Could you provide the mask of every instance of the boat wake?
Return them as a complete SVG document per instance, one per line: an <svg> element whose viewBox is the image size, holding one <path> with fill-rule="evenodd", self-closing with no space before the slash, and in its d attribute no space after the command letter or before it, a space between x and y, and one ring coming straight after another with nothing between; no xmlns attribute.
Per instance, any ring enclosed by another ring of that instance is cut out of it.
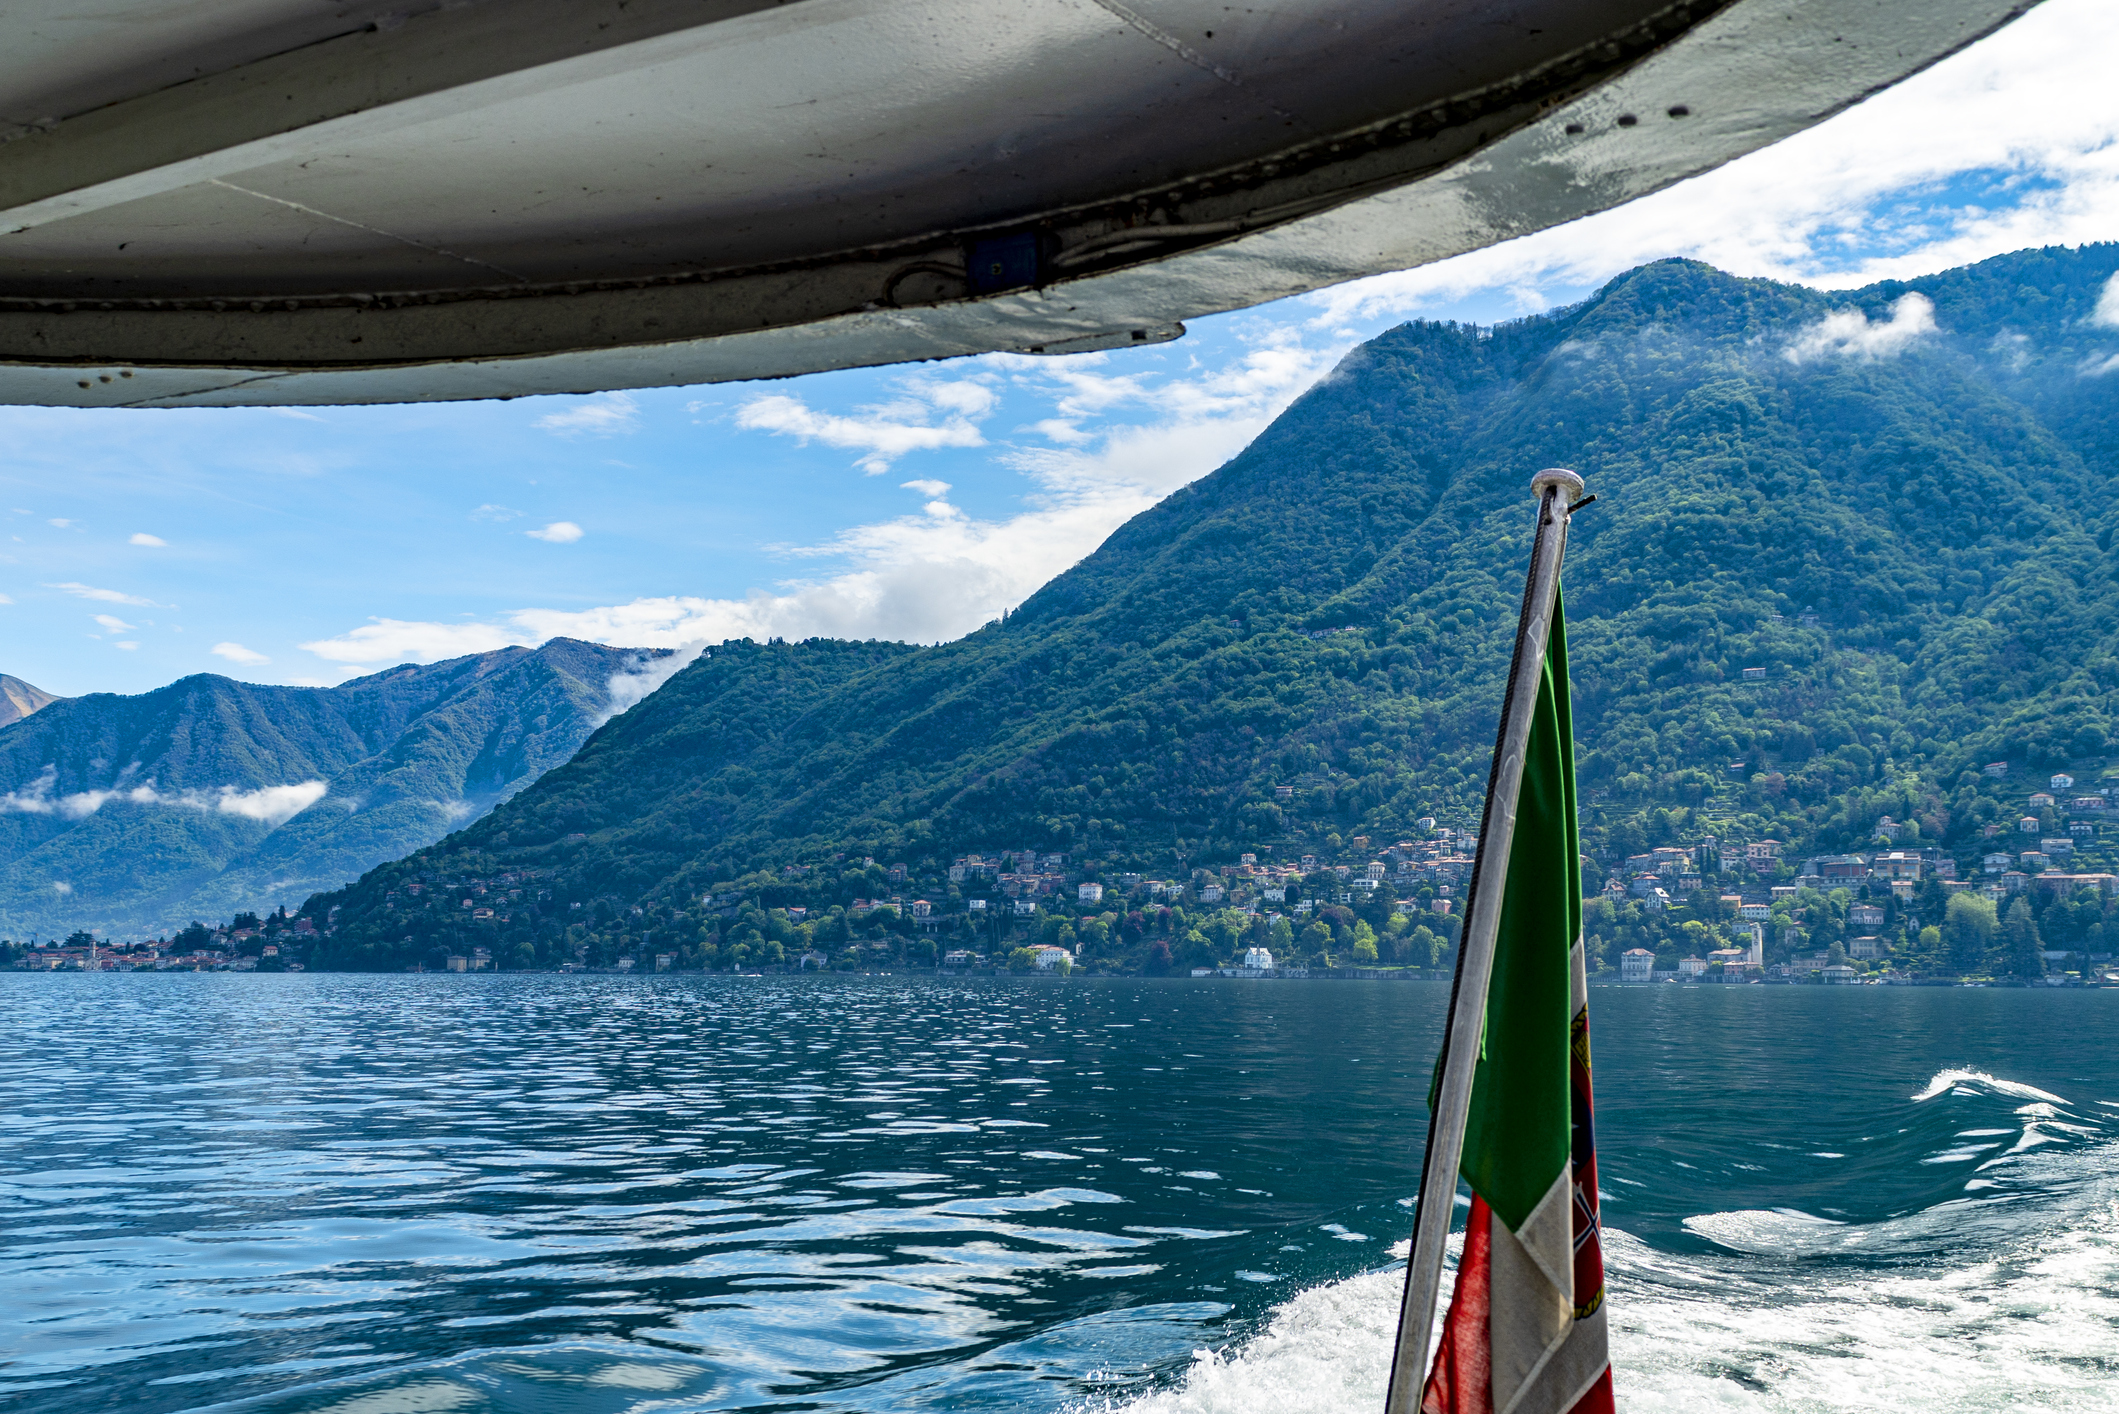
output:
<svg viewBox="0 0 2119 1414"><path fill-rule="evenodd" d="M1913 1097L1904 1128L1875 1145L1871 1160L1951 1174L1951 1191L1928 1205L1863 1221L1786 1209L1707 1212L1685 1219L1678 1251L1606 1228L1614 1366L1622 1406L1632 1411L1876 1411L2111 1410L2119 1372L2119 1103L2100 1102L2080 1113L2062 1096L1973 1070L1942 1070ZM1304 1291L1273 1310L1254 1336L1227 1351L1197 1351L1189 1368L1162 1387L1121 1400L1076 1405L1081 1414L1290 1414L1381 1407L1403 1278L1396 1266ZM1867 1170L1851 1168L1845 1182L1859 1188Z"/></svg>

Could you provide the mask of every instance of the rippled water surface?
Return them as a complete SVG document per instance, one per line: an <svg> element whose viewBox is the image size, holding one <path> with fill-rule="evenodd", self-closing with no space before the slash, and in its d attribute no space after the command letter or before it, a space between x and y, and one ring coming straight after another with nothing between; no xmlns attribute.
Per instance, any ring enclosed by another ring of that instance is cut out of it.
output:
<svg viewBox="0 0 2119 1414"><path fill-rule="evenodd" d="M1 977L0 1084L0 1407L53 1410L320 1412L1000 1409L1297 1411L1378 1407L1399 1281L1387 1249L1408 1229L1425 1085L1447 989L1419 984L1192 981L19 975ZM2119 992L1664 987L1592 993L1618 1386L1627 1409L2119 1409Z"/></svg>

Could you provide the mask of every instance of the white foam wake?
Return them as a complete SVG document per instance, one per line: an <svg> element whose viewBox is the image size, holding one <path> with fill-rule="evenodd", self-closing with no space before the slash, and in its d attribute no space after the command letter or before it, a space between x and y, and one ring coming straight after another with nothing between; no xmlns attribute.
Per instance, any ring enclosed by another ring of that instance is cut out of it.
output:
<svg viewBox="0 0 2119 1414"><path fill-rule="evenodd" d="M1101 1414L1122 1409L1128 1414L1341 1414L1383 1407L1404 1281L1402 1270L1386 1269L1306 1290L1277 1308L1265 1329L1234 1351L1195 1351L1193 1362L1176 1385L1127 1399L1075 1405L1073 1414Z"/></svg>
<svg viewBox="0 0 2119 1414"><path fill-rule="evenodd" d="M2009 1204L2024 1220L2011 1237L1953 1265L1948 1259L1855 1266L1832 1259L1860 1245L1864 1227L1783 1212L1710 1215L1687 1224L1750 1250L1698 1255L1656 1250L1613 1228L1604 1229L1615 1384L1620 1406L1632 1414L1726 1410L1803 1414L1829 1410L1887 1414L1985 1414L1997 1410L2111 1410L2116 1400L2110 1374L2111 1332L2119 1323L2119 1183L2108 1176L2115 1150L2102 1146L2066 1158L2070 1177L2089 1180L2061 1210L2032 1214ZM1135 1397L1076 1405L1071 1414L1330 1414L1381 1408L1404 1276L1392 1267L1303 1292L1276 1309L1259 1335L1231 1351L1200 1352L1176 1383ZM1970 1209L1932 1210L1931 1226L1960 1227Z"/></svg>
<svg viewBox="0 0 2119 1414"><path fill-rule="evenodd" d="M2022 1083L1999 1079L1983 1071L1972 1069L1945 1069L1937 1073L1920 1092L1911 1097L1914 1102L1923 1102L1962 1086L1984 1089L1997 1094L2061 1104L2067 1103L2062 1097Z"/></svg>

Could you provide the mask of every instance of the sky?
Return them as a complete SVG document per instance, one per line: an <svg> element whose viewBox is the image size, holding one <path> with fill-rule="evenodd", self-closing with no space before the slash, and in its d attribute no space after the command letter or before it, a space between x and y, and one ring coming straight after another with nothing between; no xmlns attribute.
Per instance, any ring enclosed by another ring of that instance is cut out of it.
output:
<svg viewBox="0 0 2119 1414"><path fill-rule="evenodd" d="M1491 323L1582 300L1614 276L1654 258L1692 256L1734 273L1840 289L1949 268L2025 247L2119 239L2119 8L2105 0L2052 0L1946 62L1804 134L1614 211L1452 260L1198 321L1173 344L1059 359L1004 355L778 381L493 402L306 409L93 410L0 408L0 670L62 695L142 692L196 672L220 672L249 681L327 686L370 671L566 635L625 646L680 648L737 636L841 636L943 641L977 628L1083 557L1128 518L1226 461L1354 345L1412 317Z"/></svg>

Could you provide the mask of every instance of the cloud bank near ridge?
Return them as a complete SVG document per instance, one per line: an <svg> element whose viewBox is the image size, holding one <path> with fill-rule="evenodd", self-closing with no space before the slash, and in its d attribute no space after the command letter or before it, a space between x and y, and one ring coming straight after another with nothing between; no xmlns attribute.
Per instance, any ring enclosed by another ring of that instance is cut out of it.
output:
<svg viewBox="0 0 2119 1414"><path fill-rule="evenodd" d="M55 815L75 821L94 814L111 802L174 807L231 815L258 821L275 828L323 798L329 787L320 780L243 790L233 786L168 792L159 791L152 781L136 786L56 795L56 769L48 765L35 781L21 790L0 794L0 813Z"/></svg>

